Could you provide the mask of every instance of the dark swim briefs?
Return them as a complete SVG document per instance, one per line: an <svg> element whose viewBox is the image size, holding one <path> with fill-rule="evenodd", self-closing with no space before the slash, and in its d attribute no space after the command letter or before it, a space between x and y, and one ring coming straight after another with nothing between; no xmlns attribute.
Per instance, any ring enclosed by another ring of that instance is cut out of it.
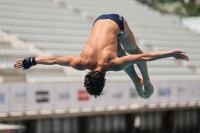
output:
<svg viewBox="0 0 200 133"><path fill-rule="evenodd" d="M116 22L120 29L120 33L118 34L123 34L124 30L124 20L123 16L121 16L117 14L105 14L101 15L94 21L93 26L95 23L96 22L101 19L109 19L114 21L115 22Z"/></svg>

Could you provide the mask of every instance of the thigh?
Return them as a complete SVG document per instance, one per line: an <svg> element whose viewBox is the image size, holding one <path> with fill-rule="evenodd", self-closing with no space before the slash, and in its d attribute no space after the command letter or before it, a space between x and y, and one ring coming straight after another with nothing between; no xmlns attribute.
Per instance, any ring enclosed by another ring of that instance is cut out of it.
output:
<svg viewBox="0 0 200 133"><path fill-rule="evenodd" d="M118 38L125 50L127 52L130 54L133 54L134 51L137 47L137 45L133 34L131 30L128 25L127 21L124 19L124 33L118 36Z"/></svg>
<svg viewBox="0 0 200 133"><path fill-rule="evenodd" d="M127 55L126 54L118 38L117 41L117 56L120 57Z"/></svg>

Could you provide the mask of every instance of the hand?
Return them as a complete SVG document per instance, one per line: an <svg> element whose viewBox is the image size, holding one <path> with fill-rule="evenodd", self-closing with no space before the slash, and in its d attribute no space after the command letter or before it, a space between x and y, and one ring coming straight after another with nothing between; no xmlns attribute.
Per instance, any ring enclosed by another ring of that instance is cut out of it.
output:
<svg viewBox="0 0 200 133"><path fill-rule="evenodd" d="M172 56L177 59L184 60L190 61L189 60L189 58L187 54L185 54L187 53L181 50L174 50L172 51L173 55Z"/></svg>
<svg viewBox="0 0 200 133"><path fill-rule="evenodd" d="M17 60L14 64L14 68L17 69L22 68L22 63L23 59L19 59L21 60ZM22 70L24 70L23 68Z"/></svg>
<svg viewBox="0 0 200 133"><path fill-rule="evenodd" d="M31 57L27 58L21 59L15 62L14 66L16 69L23 68L22 70L28 69L32 66L36 65L35 57Z"/></svg>

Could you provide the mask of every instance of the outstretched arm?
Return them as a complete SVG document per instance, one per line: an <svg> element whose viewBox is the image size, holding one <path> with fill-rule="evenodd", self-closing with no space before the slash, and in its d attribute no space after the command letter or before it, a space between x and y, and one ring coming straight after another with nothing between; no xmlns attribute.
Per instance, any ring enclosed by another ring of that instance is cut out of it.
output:
<svg viewBox="0 0 200 133"><path fill-rule="evenodd" d="M70 66L70 63L77 57L69 56L62 56L58 57L36 57L35 60L37 64L50 65L58 64L59 65L66 66Z"/></svg>
<svg viewBox="0 0 200 133"><path fill-rule="evenodd" d="M39 64L48 65L52 65L56 64L64 66L70 66L75 68L76 69L82 69L80 68L79 67L80 59L79 57L69 56L62 56L58 57L52 56L47 57L49 56L45 57L35 57L37 58L31 57L26 59L27 62L26 63L31 65L29 66L34 66L31 64L36 64L34 65ZM14 65L14 66L16 69L23 68L24 60L25 59L19 59L21 60L17 60ZM35 63L32 63L33 62Z"/></svg>
<svg viewBox="0 0 200 133"><path fill-rule="evenodd" d="M189 58L185 52L180 50L173 50L169 51L163 51L151 52L134 55L131 55L125 56L121 58L119 58L115 60L114 60L113 64L116 66L117 70L122 70L128 66L132 64L134 64L139 63L145 61L150 61L157 60L163 58L173 57L177 59L185 60L189 61Z"/></svg>

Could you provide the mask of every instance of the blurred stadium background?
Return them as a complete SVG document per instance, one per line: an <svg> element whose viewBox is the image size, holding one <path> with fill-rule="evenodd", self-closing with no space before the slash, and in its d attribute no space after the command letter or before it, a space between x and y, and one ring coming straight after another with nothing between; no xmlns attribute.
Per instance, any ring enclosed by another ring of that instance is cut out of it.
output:
<svg viewBox="0 0 200 133"><path fill-rule="evenodd" d="M84 1L72 0L0 0L0 124L0 133L90 133L200 133L200 57L199 53L200 37L200 19L197 17L186 18L186 16L198 16L200 13L200 0L186 0L182 1L166 0L144 0L140 1L130 0L88 0ZM107 83L104 90L104 95L96 99L89 96L84 89L83 84L84 76L88 71L80 72L72 69L59 66L43 66L38 65L26 71L17 70L13 69L13 63L18 59L25 57L51 55L58 56L71 55L78 56L88 38L94 19L99 15L108 13L117 13L125 17L135 36L138 45L144 52L162 50L181 49L187 52L190 58L190 62L176 60L172 58L152 62L148 62L149 74L155 89L154 93L151 98L145 100L138 97L133 84L125 72L111 72L107 73Z"/></svg>

